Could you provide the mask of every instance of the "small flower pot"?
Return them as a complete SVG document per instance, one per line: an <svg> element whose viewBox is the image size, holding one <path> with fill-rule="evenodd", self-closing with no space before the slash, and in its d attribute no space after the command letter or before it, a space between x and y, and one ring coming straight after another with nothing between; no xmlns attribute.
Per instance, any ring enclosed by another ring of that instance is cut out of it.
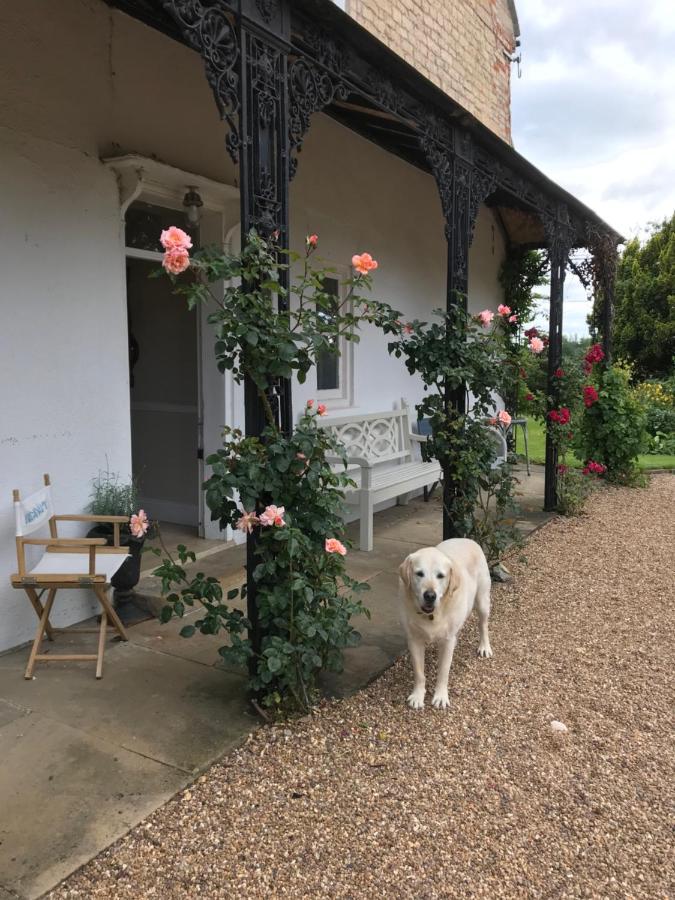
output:
<svg viewBox="0 0 675 900"><path fill-rule="evenodd" d="M141 561L141 552L146 538L137 538L133 536L127 526L121 526L120 531L120 546L128 549L129 556L111 579L111 583L115 591L115 604L129 600L133 589L140 579ZM113 546L114 540L114 534L113 525L109 523L100 523L89 530L86 537L95 538L105 538L108 546Z"/></svg>

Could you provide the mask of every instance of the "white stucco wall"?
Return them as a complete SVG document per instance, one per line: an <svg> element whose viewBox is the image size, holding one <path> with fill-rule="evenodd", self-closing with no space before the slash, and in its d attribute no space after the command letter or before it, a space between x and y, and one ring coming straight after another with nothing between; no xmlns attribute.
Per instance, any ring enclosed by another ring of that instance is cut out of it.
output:
<svg viewBox="0 0 675 900"><path fill-rule="evenodd" d="M61 0L57 16L39 0L0 6L0 248L2 320L0 347L0 651L32 637L35 617L22 593L8 586L9 575L16 570L11 491L16 486L26 494L40 486L43 471L51 473L57 508L70 513L85 509L92 477L106 465L125 476L131 469L125 274L119 217L119 194L113 173L99 161L105 156L138 153L223 183L236 184L235 172L224 149L225 127L219 120L198 56L97 0ZM446 254L439 200L432 179L324 116L314 118L291 191L291 231L296 247L310 231L320 234L320 255L333 264L348 265L353 253L368 250L380 262L373 295L401 309L404 318L426 318L445 298ZM403 396L413 405L421 394L421 384L386 352L387 339L369 327L354 350L354 411L393 409ZM499 297L496 276L504 245L488 210L481 210L470 259L470 308L496 307ZM93 609L86 591L60 598L54 618L60 625L79 620ZM209 405L207 431L213 435L225 421L240 421L236 410ZM296 409L317 391L311 382L294 390ZM236 225L236 211L229 207L223 226Z"/></svg>
<svg viewBox="0 0 675 900"><path fill-rule="evenodd" d="M129 471L128 363L126 353L126 315L124 302L124 267L117 251L119 226L117 184L96 160L63 146L2 129L0 135L2 149L0 227L2 329L0 333L0 600L0 649L29 638L35 619L23 593L8 587L9 574L16 571L11 490L18 487L24 496L39 488L45 471L51 474L55 501L61 512L80 512L88 501L89 479L108 463L112 470ZM85 591L59 598L55 624L82 618L92 607Z"/></svg>
<svg viewBox="0 0 675 900"><path fill-rule="evenodd" d="M0 253L2 325L0 339L0 651L32 638L36 619L23 593L9 587L9 577L16 569L11 490L18 487L25 496L40 486L44 471L51 474L58 511L81 512L87 504L91 478L106 465L126 477L131 468L125 273L120 231L118 187L113 173L99 161L104 156L135 152L156 157L188 171L232 183L234 170L224 150L225 126L220 122L198 56L97 0L63 0L57 6L34 0L0 5ZM86 590L60 593L52 619L60 625L83 619L95 608Z"/></svg>

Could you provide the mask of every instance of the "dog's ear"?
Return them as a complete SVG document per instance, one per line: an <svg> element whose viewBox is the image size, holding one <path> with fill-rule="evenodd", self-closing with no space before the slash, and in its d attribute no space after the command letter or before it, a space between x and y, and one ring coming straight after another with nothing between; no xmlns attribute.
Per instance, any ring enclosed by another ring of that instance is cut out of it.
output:
<svg viewBox="0 0 675 900"><path fill-rule="evenodd" d="M412 564L412 559L409 554L399 567L399 575L402 581L407 588L410 588L411 584Z"/></svg>
<svg viewBox="0 0 675 900"><path fill-rule="evenodd" d="M457 566L451 562L448 574L448 586L445 593L444 598L451 598L460 586L460 578Z"/></svg>

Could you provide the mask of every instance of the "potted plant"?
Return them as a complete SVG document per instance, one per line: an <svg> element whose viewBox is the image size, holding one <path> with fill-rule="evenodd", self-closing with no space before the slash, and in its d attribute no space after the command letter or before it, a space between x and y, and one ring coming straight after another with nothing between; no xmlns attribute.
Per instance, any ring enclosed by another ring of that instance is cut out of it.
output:
<svg viewBox="0 0 675 900"><path fill-rule="evenodd" d="M92 482L91 498L88 508L89 514L105 516L125 516L128 521L120 526L120 546L128 547L129 557L111 579L111 583L115 590L115 604L119 609L119 604L130 601L134 589L140 578L141 554L149 527L149 522L144 511L138 509L138 489L133 477L128 481L123 481L118 473L111 472L107 469L99 472ZM114 527L112 523L101 522L96 524L88 533L87 537L103 537L111 547L114 542Z"/></svg>

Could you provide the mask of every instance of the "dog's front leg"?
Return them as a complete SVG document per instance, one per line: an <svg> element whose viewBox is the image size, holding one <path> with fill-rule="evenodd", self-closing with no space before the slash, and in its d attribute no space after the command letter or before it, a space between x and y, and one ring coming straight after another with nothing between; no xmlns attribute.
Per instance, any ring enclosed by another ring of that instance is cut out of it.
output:
<svg viewBox="0 0 675 900"><path fill-rule="evenodd" d="M449 673L453 656L456 641L456 637L453 635L441 642L439 649L437 676L435 691L432 701L432 705L436 708L445 708L449 707L448 685Z"/></svg>
<svg viewBox="0 0 675 900"><path fill-rule="evenodd" d="M420 709L424 707L425 685L425 642L416 637L409 635L408 642L414 676L414 681L413 690L407 699L408 704L411 708Z"/></svg>

